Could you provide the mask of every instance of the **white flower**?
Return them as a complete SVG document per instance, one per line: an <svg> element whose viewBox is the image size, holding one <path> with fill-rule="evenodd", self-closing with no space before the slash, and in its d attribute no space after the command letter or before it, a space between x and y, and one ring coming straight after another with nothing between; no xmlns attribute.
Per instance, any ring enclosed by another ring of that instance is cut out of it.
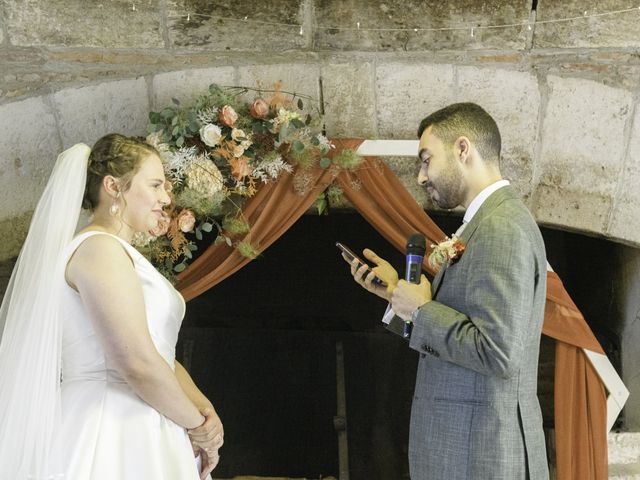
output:
<svg viewBox="0 0 640 480"><path fill-rule="evenodd" d="M247 137L244 131L243 130L234 128L233 130L232 128L231 136L233 140L238 141L242 141L247 139Z"/></svg>
<svg viewBox="0 0 640 480"><path fill-rule="evenodd" d="M242 146L243 152L253 144L250 138L243 130L234 128L231 133L232 139L237 142ZM235 149L234 154L237 158L241 155L235 155Z"/></svg>
<svg viewBox="0 0 640 480"><path fill-rule="evenodd" d="M222 137L222 132L219 126L212 124L208 124L203 126L200 130L200 137L205 144L210 147L214 147L218 145Z"/></svg>
<svg viewBox="0 0 640 480"><path fill-rule="evenodd" d="M287 124L295 119L300 119L299 113L290 111L283 108L278 109L278 116L271 120L272 124L272 132L277 133L280 129L283 124Z"/></svg>
<svg viewBox="0 0 640 480"><path fill-rule="evenodd" d="M211 196L223 189L224 184L223 176L215 164L204 155L201 155L189 163L185 169L186 181L187 186L197 192L204 196Z"/></svg>

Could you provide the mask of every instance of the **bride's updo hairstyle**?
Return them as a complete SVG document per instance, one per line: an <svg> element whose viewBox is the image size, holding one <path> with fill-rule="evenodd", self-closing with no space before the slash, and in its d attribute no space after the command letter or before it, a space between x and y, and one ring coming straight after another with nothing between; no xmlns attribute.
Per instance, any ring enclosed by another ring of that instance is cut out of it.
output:
<svg viewBox="0 0 640 480"><path fill-rule="evenodd" d="M109 175L122 180L122 189L126 192L130 186L133 177L139 169L141 161L150 154L158 155L157 150L145 142L132 137L128 137L118 134L108 134L97 141L91 151L88 162L86 183L82 207L91 211L95 210L98 204L101 185L104 177Z"/></svg>

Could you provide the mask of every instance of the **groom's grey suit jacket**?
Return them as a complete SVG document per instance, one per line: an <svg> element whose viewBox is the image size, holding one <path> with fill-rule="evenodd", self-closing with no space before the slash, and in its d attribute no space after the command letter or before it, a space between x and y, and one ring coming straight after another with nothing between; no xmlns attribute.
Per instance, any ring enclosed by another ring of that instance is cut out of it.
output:
<svg viewBox="0 0 640 480"><path fill-rule="evenodd" d="M467 225L460 238L467 247L458 261L443 267L432 282L433 299L414 313L410 346L420 353L410 426L409 459L412 480L547 480L548 473L541 414L536 393L539 345L546 298L546 254L541 235L531 213L507 185L490 195Z"/></svg>

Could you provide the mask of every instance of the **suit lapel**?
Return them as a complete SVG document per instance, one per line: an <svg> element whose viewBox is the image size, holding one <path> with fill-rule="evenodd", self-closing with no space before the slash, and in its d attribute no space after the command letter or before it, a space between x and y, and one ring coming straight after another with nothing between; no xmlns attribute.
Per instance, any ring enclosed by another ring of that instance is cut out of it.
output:
<svg viewBox="0 0 640 480"><path fill-rule="evenodd" d="M432 283L432 298L435 298L439 287L441 285L443 276L444 276L445 271L448 266L448 262L447 264L444 264L436 274Z"/></svg>
<svg viewBox="0 0 640 480"><path fill-rule="evenodd" d="M459 240L466 246L482 221L488 216L492 214L495 209L506 200L517 199L518 197L510 186L504 186L493 193L485 200L462 233Z"/></svg>
<svg viewBox="0 0 640 480"><path fill-rule="evenodd" d="M462 232L460 236L460 241L466 246L484 218L490 215L495 209L498 206L506 200L518 198L510 186L506 186L497 190L489 196L481 206L468 224ZM432 283L432 298L436 298L438 291L442 284L446 271L450 264L448 261L437 273Z"/></svg>

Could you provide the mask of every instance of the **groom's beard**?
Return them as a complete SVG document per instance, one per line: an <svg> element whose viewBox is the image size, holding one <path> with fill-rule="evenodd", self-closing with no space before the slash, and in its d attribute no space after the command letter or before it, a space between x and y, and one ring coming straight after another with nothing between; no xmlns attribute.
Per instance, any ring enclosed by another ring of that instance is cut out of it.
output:
<svg viewBox="0 0 640 480"><path fill-rule="evenodd" d="M432 182L430 181L426 183L425 187L432 202L438 207L444 209L452 209L463 203L465 185L460 176L452 181L443 182L443 184L439 181L437 186Z"/></svg>

